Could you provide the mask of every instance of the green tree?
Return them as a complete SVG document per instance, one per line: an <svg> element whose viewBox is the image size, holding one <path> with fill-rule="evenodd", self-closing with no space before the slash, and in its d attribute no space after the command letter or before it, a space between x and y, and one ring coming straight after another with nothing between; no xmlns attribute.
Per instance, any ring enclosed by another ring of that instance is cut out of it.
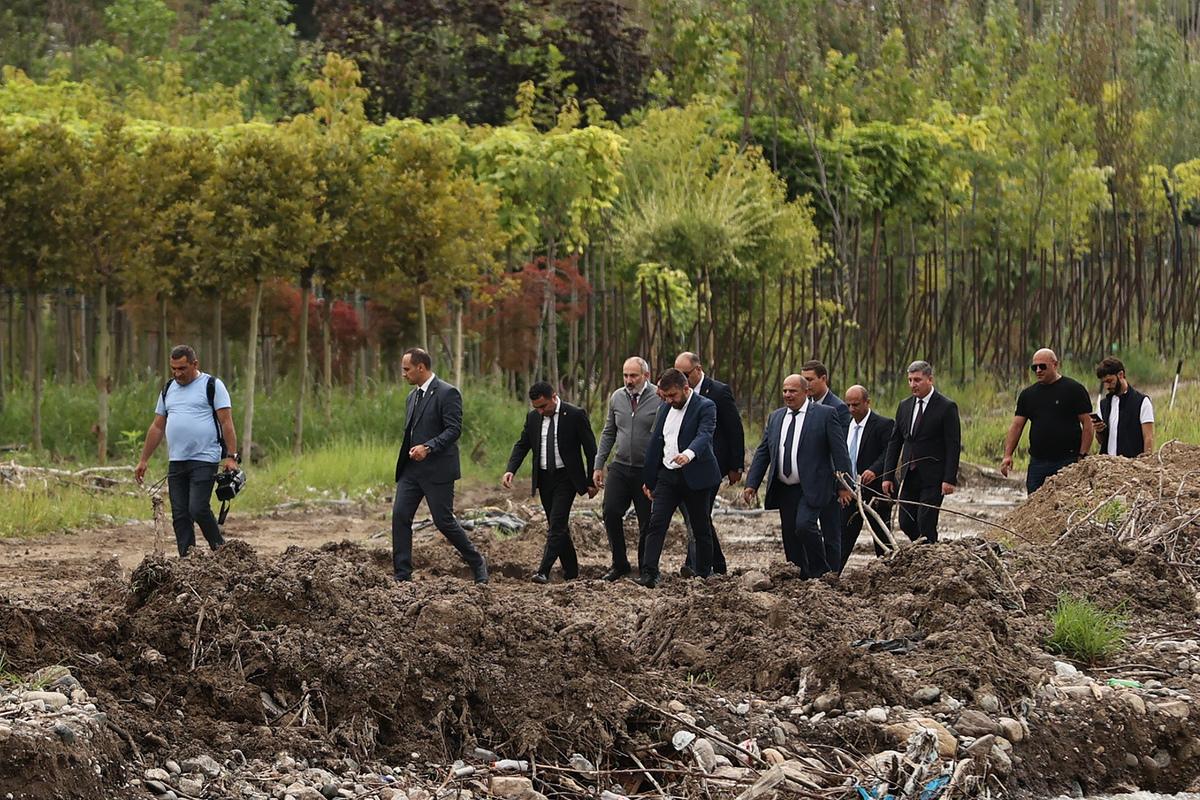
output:
<svg viewBox="0 0 1200 800"><path fill-rule="evenodd" d="M245 81L248 87L244 97L247 117L261 114L269 118L280 113L280 97L285 89L297 57L297 51L294 26L286 21L291 13L291 4L286 0L217 0L211 6L195 40L194 74L204 82L234 86Z"/></svg>
<svg viewBox="0 0 1200 800"><path fill-rule="evenodd" d="M296 274L306 266L317 229L312 209L315 175L312 163L303 157L302 152L276 129L262 125L250 125L234 130L221 146L216 167L202 190L202 213L197 216L197 240L200 247L215 252L221 279L227 286L252 285L253 291L246 357L243 432L238 445L249 455L253 441L254 397L256 385L259 324L265 280L271 277Z"/></svg>

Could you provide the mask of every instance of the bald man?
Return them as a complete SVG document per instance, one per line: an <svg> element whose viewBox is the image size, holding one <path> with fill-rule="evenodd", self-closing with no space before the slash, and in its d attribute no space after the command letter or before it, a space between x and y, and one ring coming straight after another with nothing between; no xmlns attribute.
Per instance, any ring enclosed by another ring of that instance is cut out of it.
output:
<svg viewBox="0 0 1200 800"><path fill-rule="evenodd" d="M1011 425L1006 436L1004 455L999 469L1006 477L1013 465L1013 456L1027 421L1031 422L1029 441L1030 462L1026 477L1027 494L1032 494L1052 475L1086 455L1091 447L1094 435L1090 396L1082 384L1060 373L1058 358L1052 350L1043 347L1032 356L1030 368L1037 380L1020 393Z"/></svg>
<svg viewBox="0 0 1200 800"><path fill-rule="evenodd" d="M848 474L852 471L843 430L832 407L814 402L808 395L808 383L802 375L794 374L785 378L782 388L783 407L772 412L764 429L763 437L754 454L743 494L748 504L753 502L764 479L767 485L763 507L779 510L785 556L788 561L798 565L806 578L818 577L827 572L839 570L841 565L827 563L827 550L817 523L822 509L833 497L844 507L850 502L851 493L836 482L835 472Z"/></svg>
<svg viewBox="0 0 1200 800"><path fill-rule="evenodd" d="M891 502L882 492L882 478L888 442L892 434L894 421L874 411L871 406L871 399L867 389L859 384L847 389L844 398L851 420L846 437L855 482L861 493L864 504L869 504L883 520L891 519ZM841 548L839 570L844 570L863 527L864 520L855 501L841 509ZM886 541L886 534L879 521L871 518L870 523L877 536ZM882 549L875 543L875 553L882 556Z"/></svg>

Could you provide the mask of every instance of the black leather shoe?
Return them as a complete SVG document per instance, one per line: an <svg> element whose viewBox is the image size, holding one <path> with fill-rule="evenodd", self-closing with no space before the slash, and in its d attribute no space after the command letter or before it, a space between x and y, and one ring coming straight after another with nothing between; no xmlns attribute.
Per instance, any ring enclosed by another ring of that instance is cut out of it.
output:
<svg viewBox="0 0 1200 800"><path fill-rule="evenodd" d="M637 584L646 588L651 589L655 588L658 583L658 577L652 574L644 573L643 574L632 580Z"/></svg>
<svg viewBox="0 0 1200 800"><path fill-rule="evenodd" d="M680 569L680 573L681 577L688 578L696 577L697 574L693 568L688 564L684 564Z"/></svg>
<svg viewBox="0 0 1200 800"><path fill-rule="evenodd" d="M627 566L622 568L614 567L603 574L601 578L603 581L612 582L616 581L630 574L631 568Z"/></svg>
<svg viewBox="0 0 1200 800"><path fill-rule="evenodd" d="M487 584L489 581L489 576L486 564L481 564L474 572L474 582L477 584Z"/></svg>
<svg viewBox="0 0 1200 800"><path fill-rule="evenodd" d="M531 580L533 583L543 585L548 583L549 579L547 575L540 572L536 572L531 576Z"/></svg>

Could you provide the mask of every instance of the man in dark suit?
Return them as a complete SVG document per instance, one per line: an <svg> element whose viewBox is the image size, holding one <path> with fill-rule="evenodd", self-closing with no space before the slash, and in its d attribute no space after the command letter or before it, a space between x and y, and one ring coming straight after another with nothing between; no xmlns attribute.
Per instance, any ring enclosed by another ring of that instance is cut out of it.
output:
<svg viewBox="0 0 1200 800"><path fill-rule="evenodd" d="M855 385L846 390L845 399L851 418L850 432L847 436L847 443L854 474L863 502L877 512L882 520L890 519L891 503L882 493L882 478L888 442L894 427L894 421L871 410L870 398L865 386ZM840 570L845 568L863 526L863 517L855 501L842 508L842 546ZM870 525L880 539L888 541L888 533L875 518L869 518ZM877 543L875 549L877 555L882 555L882 550Z"/></svg>
<svg viewBox="0 0 1200 800"><path fill-rule="evenodd" d="M800 373L808 383L808 396L814 403L831 407L835 413L835 418L845 436L849 431L851 417L848 407L830 388L828 368L819 360L810 360L803 364ZM839 569L843 561L841 550L842 508L833 496L822 509L820 516L820 530L826 553L826 560L831 569Z"/></svg>
<svg viewBox="0 0 1200 800"><path fill-rule="evenodd" d="M690 517L695 538L695 574L701 577L712 575L713 540L709 515L711 497L721 480L721 474L711 445L717 417L716 405L690 387L684 374L675 368L662 373L657 385L665 400L660 407L644 458L644 492L652 501L650 521L647 532L644 555L636 582L648 588L654 588L660 580L659 562L668 525L676 509L683 505Z"/></svg>
<svg viewBox="0 0 1200 800"><path fill-rule="evenodd" d="M732 391L727 384L717 381L704 372L700 359L695 353L683 352L678 355L674 367L684 374L690 387L704 397L714 402L717 408L716 431L713 438L713 449L721 475L728 480L730 486L736 485L741 478L745 459L745 441L743 424ZM710 528L713 532L713 571L719 574L726 574L727 566L712 520L712 510L719 485L714 488L709 503L709 518ZM684 518L689 531L689 541L686 561L681 570L681 574L687 577L694 573L694 537L692 521L685 507Z"/></svg>
<svg viewBox="0 0 1200 800"><path fill-rule="evenodd" d="M817 404L808 397L806 380L799 374L787 376L783 384L784 407L772 412L760 443L753 456L743 495L747 503L753 503L765 476L767 484L764 508L779 510L785 556L789 562L799 565L805 577L818 577L841 566L828 563L824 544L818 526L819 514L830 498L844 506L851 499L851 492L836 485L835 472L850 473L851 467L843 433L832 408Z"/></svg>
<svg viewBox="0 0 1200 800"><path fill-rule="evenodd" d="M458 443L462 427L462 398L458 388L434 376L430 354L421 348L411 348L402 355L402 371L407 382L417 388L407 396L404 438L395 469L396 490L392 518L392 533L394 576L397 581L410 581L412 574L412 521L421 500L425 499L436 527L458 551L473 571L475 583L487 583L488 573L484 559L472 544L453 512L454 482L461 477Z"/></svg>
<svg viewBox="0 0 1200 800"><path fill-rule="evenodd" d="M551 385L544 381L533 384L529 391L532 409L528 414L522 433L514 445L502 481L506 489L512 487L514 475L529 452L534 452L531 493L538 493L547 517L547 539L541 563L531 579L534 583L545 584L555 561L560 559L564 580L578 578L579 566L569 527L569 515L576 495L596 496L597 488L585 466L594 463L597 449L595 437L584 409L562 402Z"/></svg>
<svg viewBox="0 0 1200 800"><path fill-rule="evenodd" d="M937 542L937 526L940 507L945 496L953 493L956 487L961 446L960 418L955 402L934 390L931 365L924 361L913 361L908 368L908 381L912 395L899 404L885 460L883 490L889 497L899 490L900 526L911 541L923 537L930 543ZM923 505L910 505L914 501Z"/></svg>

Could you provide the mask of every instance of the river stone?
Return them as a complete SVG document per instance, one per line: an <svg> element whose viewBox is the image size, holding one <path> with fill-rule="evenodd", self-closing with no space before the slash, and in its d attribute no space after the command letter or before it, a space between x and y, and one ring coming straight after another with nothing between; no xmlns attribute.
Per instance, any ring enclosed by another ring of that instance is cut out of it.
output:
<svg viewBox="0 0 1200 800"><path fill-rule="evenodd" d="M1182 720L1188 718L1190 708L1187 703L1181 700L1168 700L1155 703L1154 708L1158 711L1174 718Z"/></svg>
<svg viewBox="0 0 1200 800"><path fill-rule="evenodd" d="M762 572L757 570L750 570L742 575L739 579L743 587L750 591L765 591L771 589L773 584L770 578Z"/></svg>
<svg viewBox="0 0 1200 800"><path fill-rule="evenodd" d="M55 710L63 708L69 701L68 697L63 693L55 691L29 691L24 693L22 700L28 702L39 700L43 702L46 707Z"/></svg>
<svg viewBox="0 0 1200 800"><path fill-rule="evenodd" d="M166 771L172 775L179 775L182 771L179 765L176 761L168 759L164 764Z"/></svg>
<svg viewBox="0 0 1200 800"><path fill-rule="evenodd" d="M955 725L956 731L961 735L976 738L995 733L997 729L997 724L992 718L980 711L969 709L961 713Z"/></svg>
<svg viewBox="0 0 1200 800"><path fill-rule="evenodd" d="M840 698L838 694L834 693L828 693L818 696L814 701L813 706L815 711L827 713L836 707L840 702Z"/></svg>
<svg viewBox="0 0 1200 800"><path fill-rule="evenodd" d="M144 778L148 780L158 781L164 783L169 783L171 780L171 776L168 771L161 768L151 768L144 771Z"/></svg>
<svg viewBox="0 0 1200 800"><path fill-rule="evenodd" d="M1012 769L1012 761L1008 753L999 747L993 747L989 757L989 761L994 771L1001 775L1008 775Z"/></svg>
<svg viewBox="0 0 1200 800"><path fill-rule="evenodd" d="M688 709L680 700L672 699L667 703L668 710L674 713L684 712ZM493 761L494 759L488 759Z"/></svg>
<svg viewBox="0 0 1200 800"><path fill-rule="evenodd" d="M998 722L998 726L1001 734L1007 739L1012 742L1021 742L1024 738L1024 729L1018 720L1008 717L1001 717Z"/></svg>
<svg viewBox="0 0 1200 800"><path fill-rule="evenodd" d="M913 697L914 701L923 705L931 704L937 701L941 695L941 689L934 686L927 686L921 688L914 692Z"/></svg>
<svg viewBox="0 0 1200 800"><path fill-rule="evenodd" d="M179 780L178 785L179 790L183 793L195 797L199 797L202 793L204 789L204 781L194 778L183 777Z"/></svg>
<svg viewBox="0 0 1200 800"><path fill-rule="evenodd" d="M1123 692L1119 695L1124 703L1128 705L1137 715L1144 715L1147 710L1147 705L1140 695L1129 691Z"/></svg>
<svg viewBox="0 0 1200 800"><path fill-rule="evenodd" d="M1054 664L1056 675L1061 678L1073 679L1078 678L1081 674L1077 668L1067 662L1055 661Z"/></svg>
<svg viewBox="0 0 1200 800"><path fill-rule="evenodd" d="M782 753L777 749L768 747L762 751L762 758L769 764L774 765L783 763L786 760Z"/></svg>
<svg viewBox="0 0 1200 800"><path fill-rule="evenodd" d="M865 713L865 718L870 722L877 724L883 724L887 722L888 716L887 710L881 707L875 707L868 709Z"/></svg>
<svg viewBox="0 0 1200 800"><path fill-rule="evenodd" d="M943 758L952 758L956 754L958 746L957 740L943 724L929 717L917 717L912 719L886 726L884 730L898 742L904 744L912 734L923 727L932 729L936 736L938 754Z"/></svg>
<svg viewBox="0 0 1200 800"><path fill-rule="evenodd" d="M221 766L212 758L205 754L187 759L182 762L181 767L184 772L194 773L199 772L211 778L217 777L221 774L222 770Z"/></svg>
<svg viewBox="0 0 1200 800"><path fill-rule="evenodd" d="M6 741L11 737L12 733L12 727L5 725L0 725L0 742Z"/></svg>
<svg viewBox="0 0 1200 800"><path fill-rule="evenodd" d="M978 760L986 759L990 753L995 743L996 736L989 734L979 738L969 746L965 748L968 755Z"/></svg>
<svg viewBox="0 0 1200 800"><path fill-rule="evenodd" d="M527 790L532 790L532 782L530 778L522 776L494 776L491 780L491 790L493 794L506 798L516 798Z"/></svg>
<svg viewBox="0 0 1200 800"><path fill-rule="evenodd" d="M993 693L982 693L976 697L976 701L983 712L990 714L995 714L999 712L1001 708L999 699Z"/></svg>
<svg viewBox="0 0 1200 800"><path fill-rule="evenodd" d="M705 773L711 773L717 765L715 752L712 743L707 739L703 738L699 738L692 745L697 761Z"/></svg>

